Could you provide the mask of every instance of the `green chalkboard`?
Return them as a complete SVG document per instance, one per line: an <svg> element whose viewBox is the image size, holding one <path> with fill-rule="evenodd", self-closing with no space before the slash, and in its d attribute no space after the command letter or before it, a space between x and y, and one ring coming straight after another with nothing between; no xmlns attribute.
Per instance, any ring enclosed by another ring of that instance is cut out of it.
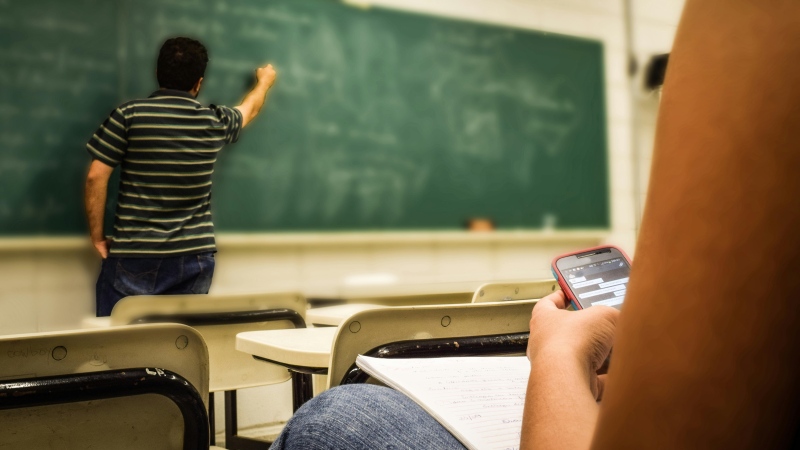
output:
<svg viewBox="0 0 800 450"><path fill-rule="evenodd" d="M83 148L87 139L97 127L102 116L110 112L119 98L119 68L115 9L111 1L0 1L0 128L0 233L13 235L53 233L78 233L86 230L82 202L83 177L89 160Z"/></svg>
<svg viewBox="0 0 800 450"><path fill-rule="evenodd" d="M94 129L120 101L147 95L156 88L154 75L157 50L166 37L183 34L201 39L209 49L210 61L199 100L204 103L236 105L252 82L253 69L262 62L273 62L280 76L260 117L219 158L214 178L213 208L219 231L280 231L406 229L457 229L470 217L491 217L500 228L604 228L609 226L605 112L602 45L595 41L377 8L359 9L331 0L198 0L56 1L22 3L0 1L0 40L13 42L0 51L0 234L79 233L84 231L80 193L87 159L82 146Z"/></svg>

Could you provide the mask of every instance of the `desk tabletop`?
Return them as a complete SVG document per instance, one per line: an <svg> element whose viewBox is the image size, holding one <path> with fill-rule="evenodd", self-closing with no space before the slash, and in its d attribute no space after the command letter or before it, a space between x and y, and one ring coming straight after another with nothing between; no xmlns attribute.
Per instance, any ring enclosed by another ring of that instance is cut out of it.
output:
<svg viewBox="0 0 800 450"><path fill-rule="evenodd" d="M306 310L306 322L317 325L338 326L346 319L358 312L372 309L383 308L387 308L385 306L370 304L354 303L352 304L347 304L324 307L313 308Z"/></svg>
<svg viewBox="0 0 800 450"><path fill-rule="evenodd" d="M252 331L236 334L236 349L246 353L280 363L295 366L314 368L328 368L332 346L338 327L321 327L319 328L310 328Z"/></svg>
<svg viewBox="0 0 800 450"><path fill-rule="evenodd" d="M103 328L107 328L111 326L111 318L108 316L104 317L87 317L83 319L81 324L83 329Z"/></svg>

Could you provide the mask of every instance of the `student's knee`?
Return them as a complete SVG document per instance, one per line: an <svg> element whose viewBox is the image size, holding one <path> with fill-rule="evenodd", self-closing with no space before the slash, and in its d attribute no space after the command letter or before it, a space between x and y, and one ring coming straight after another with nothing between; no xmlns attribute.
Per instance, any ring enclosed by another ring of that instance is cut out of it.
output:
<svg viewBox="0 0 800 450"><path fill-rule="evenodd" d="M324 392L303 405L293 416L278 439L274 443L270 450L297 449L305 449L312 450L342 448L364 448L357 442L363 434L372 435L381 424L370 414L364 412L373 410L374 403L382 403L393 410L393 397L403 395L389 388L363 384L339 386Z"/></svg>
<svg viewBox="0 0 800 450"><path fill-rule="evenodd" d="M393 397L403 395L392 389L366 384L341 385L324 392L301 407L297 412L292 420L317 426L323 426L333 421L352 420L354 416L362 414L364 410L369 410L372 403L388 404Z"/></svg>

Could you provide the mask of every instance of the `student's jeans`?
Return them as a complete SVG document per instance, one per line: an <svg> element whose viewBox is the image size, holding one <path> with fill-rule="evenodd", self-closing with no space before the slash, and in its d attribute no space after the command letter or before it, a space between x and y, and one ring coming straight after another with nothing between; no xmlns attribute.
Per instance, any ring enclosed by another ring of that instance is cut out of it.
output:
<svg viewBox="0 0 800 450"><path fill-rule="evenodd" d="M341 385L325 392L305 403L291 418L269 450L324 450L345 449L352 450L403 449L464 450L464 446L430 415L404 394L389 388L366 384Z"/></svg>
<svg viewBox="0 0 800 450"><path fill-rule="evenodd" d="M109 257L103 260L100 274L96 286L96 313L98 317L109 316L115 304L124 297L136 295L207 294L210 287L215 265L214 253L203 253L193 255L163 258L121 258Z"/></svg>

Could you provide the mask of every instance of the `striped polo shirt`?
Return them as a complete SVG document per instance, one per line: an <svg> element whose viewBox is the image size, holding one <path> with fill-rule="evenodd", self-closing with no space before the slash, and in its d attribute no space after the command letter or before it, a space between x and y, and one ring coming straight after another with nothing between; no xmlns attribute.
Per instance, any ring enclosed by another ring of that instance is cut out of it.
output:
<svg viewBox="0 0 800 450"><path fill-rule="evenodd" d="M87 143L87 149L92 157L112 167L121 166L121 175L110 255L118 257L166 257L188 255L215 251L214 228L210 209L212 176L217 155L225 144L236 142L242 127L242 115L237 109L221 106L203 107L189 92L161 89L148 98L128 102L115 109Z"/></svg>

